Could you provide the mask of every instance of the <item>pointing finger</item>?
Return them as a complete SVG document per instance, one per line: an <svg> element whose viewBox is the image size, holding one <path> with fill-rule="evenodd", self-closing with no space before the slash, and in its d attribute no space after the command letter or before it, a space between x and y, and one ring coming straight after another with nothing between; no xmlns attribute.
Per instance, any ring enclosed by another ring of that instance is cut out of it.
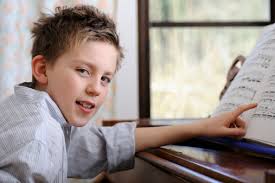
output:
<svg viewBox="0 0 275 183"><path fill-rule="evenodd" d="M233 111L234 116L236 117L243 113L244 112L251 109L255 108L257 105L256 103L252 103L250 104L240 105L237 109Z"/></svg>
<svg viewBox="0 0 275 183"><path fill-rule="evenodd" d="M239 117L238 117L235 122L238 127L241 128L245 128L246 124L244 120L243 120Z"/></svg>

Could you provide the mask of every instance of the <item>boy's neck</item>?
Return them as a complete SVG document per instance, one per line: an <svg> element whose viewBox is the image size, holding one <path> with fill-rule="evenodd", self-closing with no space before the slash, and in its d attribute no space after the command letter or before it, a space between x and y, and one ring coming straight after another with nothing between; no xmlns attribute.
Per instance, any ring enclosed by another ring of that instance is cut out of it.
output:
<svg viewBox="0 0 275 183"><path fill-rule="evenodd" d="M40 91L45 91L46 90L44 86L42 86L37 83L33 85L33 89Z"/></svg>

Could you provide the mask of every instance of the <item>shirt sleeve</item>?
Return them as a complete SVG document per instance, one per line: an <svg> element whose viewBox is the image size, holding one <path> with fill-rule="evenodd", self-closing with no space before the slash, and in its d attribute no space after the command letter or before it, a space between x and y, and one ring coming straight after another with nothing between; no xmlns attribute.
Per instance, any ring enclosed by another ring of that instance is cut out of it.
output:
<svg viewBox="0 0 275 183"><path fill-rule="evenodd" d="M71 140L68 152L68 176L73 177L92 178L104 170L105 171L112 172L129 169L134 167L135 143L135 133L136 123L121 123L111 127L99 127L95 125L92 125L88 128L84 127L80 128L73 128L71 135Z"/></svg>
<svg viewBox="0 0 275 183"><path fill-rule="evenodd" d="M51 156L46 146L38 141L32 141L25 145L19 144L20 148L16 151L9 153L5 157L1 157L0 166L0 182L10 182L8 183L27 182L31 183L40 182L58 182L59 176L57 174L62 173L61 164L58 168L57 163L53 158L51 161Z"/></svg>

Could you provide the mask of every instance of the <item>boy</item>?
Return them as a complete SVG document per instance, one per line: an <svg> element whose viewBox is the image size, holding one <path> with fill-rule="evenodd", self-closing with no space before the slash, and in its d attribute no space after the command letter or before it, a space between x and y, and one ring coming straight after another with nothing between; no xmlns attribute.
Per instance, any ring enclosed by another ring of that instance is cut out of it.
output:
<svg viewBox="0 0 275 183"><path fill-rule="evenodd" d="M117 71L123 56L115 26L111 19L91 6L77 6L72 8L57 8L55 14L41 17L35 24L32 33L34 40L32 51L32 71L33 79L32 83L25 83L15 86L15 94L3 101L0 105L0 182L67 182L67 176L87 178L93 177L103 170L114 171L132 168L135 152L151 147L155 147L180 141L197 136L241 136L245 134L244 123L238 116L244 111L254 108L257 104L244 105L230 112L192 124L166 127L135 129L135 123L125 123L110 127L85 126L89 120L96 112L103 102L107 94L109 84ZM229 128L232 123L238 124L238 128Z"/></svg>

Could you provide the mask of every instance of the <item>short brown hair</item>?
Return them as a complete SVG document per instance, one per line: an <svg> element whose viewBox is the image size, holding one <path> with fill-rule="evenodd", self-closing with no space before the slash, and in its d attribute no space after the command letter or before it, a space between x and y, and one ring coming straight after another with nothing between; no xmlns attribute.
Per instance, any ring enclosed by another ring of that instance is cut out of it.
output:
<svg viewBox="0 0 275 183"><path fill-rule="evenodd" d="M73 7L57 7L52 15L42 13L42 15L34 25L31 31L33 39L33 45L31 53L32 54L32 58L38 55L43 55L48 62L53 62L67 50L73 48L81 43L92 40L93 41L102 41L107 42L115 46L119 53L117 60L117 69L119 68L123 55L122 49L120 45L119 38L116 30L116 26L113 20L105 14L100 11L96 8L92 6L88 5L80 5Z"/></svg>

